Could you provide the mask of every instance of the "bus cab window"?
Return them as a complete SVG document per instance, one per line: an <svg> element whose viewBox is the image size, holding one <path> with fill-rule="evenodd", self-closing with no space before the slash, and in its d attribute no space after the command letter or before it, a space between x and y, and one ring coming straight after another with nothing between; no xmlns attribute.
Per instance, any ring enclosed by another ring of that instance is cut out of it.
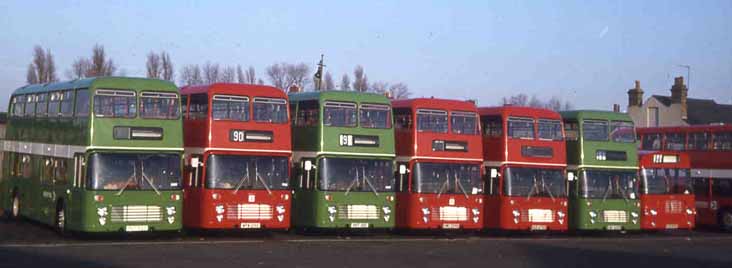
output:
<svg viewBox="0 0 732 268"><path fill-rule="evenodd" d="M499 116L481 116L481 123L484 131L484 135L491 138L500 138L503 134L503 129L502 118Z"/></svg>
<svg viewBox="0 0 732 268"><path fill-rule="evenodd" d="M694 150L705 151L709 149L709 144L710 136L708 132L694 132L688 134L688 138L687 149L690 150Z"/></svg>
<svg viewBox="0 0 732 268"><path fill-rule="evenodd" d="M721 132L719 133L713 133L712 137L713 141L713 149L716 150L725 151L732 150L732 132Z"/></svg>
<svg viewBox="0 0 732 268"><path fill-rule="evenodd" d="M661 134L657 133L651 133L643 135L641 148L645 150L660 150L661 146Z"/></svg>
<svg viewBox="0 0 732 268"><path fill-rule="evenodd" d="M668 133L666 134L665 135L665 144L664 149L669 150L684 150L685 140L685 135L682 133Z"/></svg>

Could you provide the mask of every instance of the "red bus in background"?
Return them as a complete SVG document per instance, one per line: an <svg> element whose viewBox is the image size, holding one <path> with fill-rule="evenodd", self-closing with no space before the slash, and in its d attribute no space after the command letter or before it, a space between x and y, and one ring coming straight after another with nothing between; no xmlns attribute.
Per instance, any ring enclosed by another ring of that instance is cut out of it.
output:
<svg viewBox="0 0 732 268"><path fill-rule="evenodd" d="M691 183L689 155L683 152L649 151L639 151L639 158L641 185L640 197L641 205L641 230L693 229L695 221L695 202Z"/></svg>
<svg viewBox="0 0 732 268"><path fill-rule="evenodd" d="M696 225L718 226L732 232L732 125L701 125L699 126L637 128L641 150L659 150L675 152L685 152L690 156L692 185L695 197L696 211Z"/></svg>
<svg viewBox="0 0 732 268"><path fill-rule="evenodd" d="M537 108L510 106L495 107L479 108L479 112L483 131L483 146L486 180L485 191L487 196L485 206L487 213L485 217L486 227L490 229L513 230L542 230L567 231L567 186L565 178L567 163L563 128L560 114L552 110Z"/></svg>
<svg viewBox="0 0 732 268"><path fill-rule="evenodd" d="M482 156L479 120L475 103L463 101L427 98L392 101L395 121L395 143L398 167L396 184L396 228L404 229L481 229L483 225L483 215L482 174L481 170Z"/></svg>
<svg viewBox="0 0 732 268"><path fill-rule="evenodd" d="M218 83L207 85L181 88L184 118L185 173L184 180L184 224L186 228L205 229L290 229L291 190L288 184L291 155L291 133L288 109L288 98L284 92L274 87L255 85Z"/></svg>

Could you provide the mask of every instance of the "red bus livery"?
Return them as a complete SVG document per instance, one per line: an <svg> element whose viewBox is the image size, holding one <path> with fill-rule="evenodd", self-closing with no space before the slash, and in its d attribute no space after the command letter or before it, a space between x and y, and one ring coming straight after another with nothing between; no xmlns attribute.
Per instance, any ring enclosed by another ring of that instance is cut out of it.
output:
<svg viewBox="0 0 732 268"><path fill-rule="evenodd" d="M688 154L681 152L651 151L639 151L639 158L641 185L640 197L641 205L641 230L687 229L693 229L696 215L694 196L692 192L690 174L690 162Z"/></svg>
<svg viewBox="0 0 732 268"><path fill-rule="evenodd" d="M483 135L483 146L486 180L485 190L486 194L485 210L496 214L485 215L486 227L490 229L515 230L541 230L566 231L568 227L567 222L567 202L565 174L566 170L566 151L561 116L556 112L546 109L510 106L479 108Z"/></svg>
<svg viewBox="0 0 732 268"><path fill-rule="evenodd" d="M699 126L639 128L637 132L641 141L641 149L646 150L659 150L675 152L685 152L689 154L691 168L692 188L695 196L696 212L696 225L718 226L729 231L732 230L732 125L701 125Z"/></svg>
<svg viewBox="0 0 732 268"><path fill-rule="evenodd" d="M396 183L396 213L397 217L396 226L400 229L481 229L483 225L483 203L481 170L482 152L477 110L472 102L429 98L392 101L394 113L397 163L399 167Z"/></svg>
<svg viewBox="0 0 732 268"><path fill-rule="evenodd" d="M288 183L291 154L291 135L287 96L283 91L268 86L218 83L209 85L184 87L181 91L184 108L184 140L186 160L184 208L184 223L187 228L209 229L290 229L291 190Z"/></svg>

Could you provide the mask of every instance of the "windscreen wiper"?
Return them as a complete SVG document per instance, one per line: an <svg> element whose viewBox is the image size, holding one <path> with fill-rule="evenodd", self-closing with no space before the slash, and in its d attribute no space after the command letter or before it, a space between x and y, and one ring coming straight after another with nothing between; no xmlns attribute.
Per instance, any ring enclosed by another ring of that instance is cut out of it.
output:
<svg viewBox="0 0 732 268"><path fill-rule="evenodd" d="M612 179L610 178L608 178L608 185L604 194L602 201L605 202L605 201L608 196L610 192L613 187L612 186Z"/></svg>
<svg viewBox="0 0 732 268"><path fill-rule="evenodd" d="M375 195L377 196L379 195L377 191L370 181L366 175L365 171L365 167L362 167L362 176L364 180L369 186L372 190Z"/></svg>
<svg viewBox="0 0 732 268"><path fill-rule="evenodd" d="M243 185L245 181L249 181L249 165L247 164L245 172L245 176L240 179L239 183L235 189L234 192L235 195L240 189Z"/></svg>
<svg viewBox="0 0 732 268"><path fill-rule="evenodd" d="M356 167L355 172L355 177L352 181L351 183L347 188L344 195L348 195L348 194L355 184L357 184L359 179L358 176L358 170Z"/></svg>
<svg viewBox="0 0 732 268"><path fill-rule="evenodd" d="M454 177L456 184L458 187L463 193L466 199L468 199L469 198L467 193L462 184L457 176L457 174L455 171L454 176Z"/></svg>
<svg viewBox="0 0 732 268"><path fill-rule="evenodd" d="M445 181L442 184L438 192L438 193L437 197L439 198L444 191L444 190L446 187L449 188L449 177L446 177Z"/></svg>
<svg viewBox="0 0 732 268"><path fill-rule="evenodd" d="M151 187L157 194L157 195L161 195L161 194L158 189L154 186L153 182L145 175L144 164L144 162L141 162L141 165L142 177Z"/></svg>
<svg viewBox="0 0 732 268"><path fill-rule="evenodd" d="M130 177L125 184L116 195L118 196L122 194L124 191L129 185L136 177L136 169L134 165L135 164L131 164L133 168L133 173Z"/></svg>
<svg viewBox="0 0 732 268"><path fill-rule="evenodd" d="M530 190L528 194L527 195L527 200L529 200L535 191L537 195L539 192L539 188L537 184L537 181L535 177L533 177L532 180L532 185Z"/></svg>
<svg viewBox="0 0 732 268"><path fill-rule="evenodd" d="M554 200L554 198L550 188L547 186L545 180L543 176L541 179L542 187L543 191L547 193L552 200L553 202Z"/></svg>
<svg viewBox="0 0 732 268"><path fill-rule="evenodd" d="M272 195L272 193L271 191L264 180L260 175L258 171L258 166L255 161L255 175L257 180L261 181L262 184L264 188L265 188L269 195Z"/></svg>

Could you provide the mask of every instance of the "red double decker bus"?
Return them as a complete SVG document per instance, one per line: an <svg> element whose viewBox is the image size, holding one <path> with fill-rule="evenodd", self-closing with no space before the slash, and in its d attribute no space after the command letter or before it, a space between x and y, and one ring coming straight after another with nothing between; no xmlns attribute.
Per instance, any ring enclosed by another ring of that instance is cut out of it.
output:
<svg viewBox="0 0 732 268"><path fill-rule="evenodd" d="M694 229L695 218L695 202L691 187L689 154L682 152L652 151L639 151L639 159L641 183L640 199L641 203L641 221L640 226L642 230Z"/></svg>
<svg viewBox="0 0 732 268"><path fill-rule="evenodd" d="M637 132L641 141L641 150L659 150L677 152L687 152L690 158L692 185L695 197L696 211L696 225L717 226L732 232L732 125L706 125L704 126L666 127L646 128L639 128Z"/></svg>
<svg viewBox="0 0 732 268"><path fill-rule="evenodd" d="M419 98L407 100L392 101L395 121L396 157L399 168L397 172L396 199L396 226L400 229L481 229L483 225L483 192L481 167L482 159L479 119L476 106L472 102L429 98Z"/></svg>
<svg viewBox="0 0 732 268"><path fill-rule="evenodd" d="M492 213L485 215L486 227L490 229L513 230L542 230L567 231L567 186L565 178L566 168L566 148L564 140L564 132L560 114L552 110L526 107L504 106L498 107L479 108L479 112L483 131L483 146L486 179L485 191L487 196L485 204L486 211Z"/></svg>
<svg viewBox="0 0 732 268"><path fill-rule="evenodd" d="M291 155L291 133L288 109L288 98L284 92L274 87L255 85L217 83L209 85L184 87L180 92L184 106L184 139L186 164L184 181L184 223L187 228L206 229L290 229L291 189L289 185L289 171Z"/></svg>

